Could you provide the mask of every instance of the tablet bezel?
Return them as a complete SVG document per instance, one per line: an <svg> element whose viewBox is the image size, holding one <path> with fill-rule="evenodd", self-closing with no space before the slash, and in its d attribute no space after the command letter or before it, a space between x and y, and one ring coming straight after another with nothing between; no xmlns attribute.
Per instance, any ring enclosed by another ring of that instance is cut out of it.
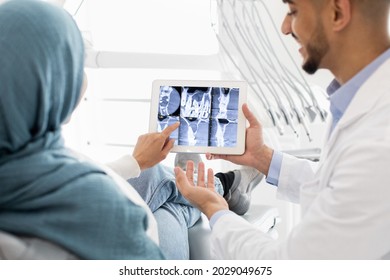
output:
<svg viewBox="0 0 390 280"><path fill-rule="evenodd" d="M238 111L237 141L237 145L234 147L196 146L191 146L175 145L171 151L171 152L182 153L201 153L224 154L239 155L244 153L245 149L246 124L246 120L242 110L242 105L247 101L247 83L244 81L210 80L164 80L161 79L153 81L152 87L151 104L150 108L149 129L150 132L158 132L158 123L157 119L159 106L160 90L160 86L205 87L216 87L235 88L239 88Z"/></svg>

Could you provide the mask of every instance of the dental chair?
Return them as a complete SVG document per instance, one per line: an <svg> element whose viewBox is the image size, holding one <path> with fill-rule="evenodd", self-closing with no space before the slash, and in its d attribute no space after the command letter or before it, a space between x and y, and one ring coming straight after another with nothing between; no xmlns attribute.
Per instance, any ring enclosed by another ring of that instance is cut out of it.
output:
<svg viewBox="0 0 390 280"><path fill-rule="evenodd" d="M57 245L47 241L38 238L17 236L0 230L0 260L58 260L77 259L77 257Z"/></svg>

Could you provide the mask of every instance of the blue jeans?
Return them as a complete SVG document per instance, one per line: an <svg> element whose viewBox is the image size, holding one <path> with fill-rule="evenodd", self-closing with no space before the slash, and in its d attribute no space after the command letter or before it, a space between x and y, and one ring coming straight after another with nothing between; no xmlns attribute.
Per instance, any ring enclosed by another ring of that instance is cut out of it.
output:
<svg viewBox="0 0 390 280"><path fill-rule="evenodd" d="M188 228L192 227L200 217L200 211L189 203L180 193L176 187L175 182L175 178L173 168L159 164L142 172L138 178L129 179L128 181L138 192L148 205L153 213L157 221L160 245L162 251L167 259L189 259ZM223 188L219 179L215 177L215 187L218 193L223 194Z"/></svg>

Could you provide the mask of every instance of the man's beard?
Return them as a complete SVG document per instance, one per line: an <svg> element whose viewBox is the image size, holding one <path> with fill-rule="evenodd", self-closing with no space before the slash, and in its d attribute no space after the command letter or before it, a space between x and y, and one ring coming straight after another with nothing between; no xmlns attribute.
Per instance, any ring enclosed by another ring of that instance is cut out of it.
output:
<svg viewBox="0 0 390 280"><path fill-rule="evenodd" d="M313 35L309 43L306 48L308 57L306 62L302 66L303 70L309 74L313 74L319 69L321 61L329 49L329 45L324 30L322 23L318 23Z"/></svg>

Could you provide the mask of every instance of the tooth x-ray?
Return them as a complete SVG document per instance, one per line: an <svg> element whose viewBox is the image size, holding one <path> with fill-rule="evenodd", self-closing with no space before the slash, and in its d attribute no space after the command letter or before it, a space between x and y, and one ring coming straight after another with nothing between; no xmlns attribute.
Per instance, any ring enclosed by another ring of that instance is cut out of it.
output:
<svg viewBox="0 0 390 280"><path fill-rule="evenodd" d="M229 154L243 154L245 150L246 120L241 108L247 99L247 85L246 81L228 80L153 80L149 124L149 132L161 132L167 127L175 123L180 123L179 127L169 137L175 139L175 144L171 152Z"/></svg>
<svg viewBox="0 0 390 280"><path fill-rule="evenodd" d="M234 147L237 145L238 112L239 108L239 88L178 86L160 86L158 113L158 131L162 131L166 127L180 121L180 127L170 137L176 139L175 145L184 146Z"/></svg>

